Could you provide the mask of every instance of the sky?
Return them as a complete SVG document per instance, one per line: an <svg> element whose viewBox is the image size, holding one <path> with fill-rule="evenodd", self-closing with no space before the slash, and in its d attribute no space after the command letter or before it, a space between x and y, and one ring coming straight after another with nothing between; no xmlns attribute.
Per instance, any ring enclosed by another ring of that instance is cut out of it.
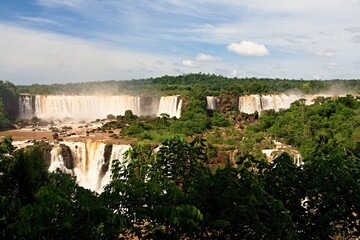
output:
<svg viewBox="0 0 360 240"><path fill-rule="evenodd" d="M0 0L0 79L19 85L63 83L108 80L128 80L199 72L234 77L258 77L296 79L360 79L360 0L182 0Z"/></svg>

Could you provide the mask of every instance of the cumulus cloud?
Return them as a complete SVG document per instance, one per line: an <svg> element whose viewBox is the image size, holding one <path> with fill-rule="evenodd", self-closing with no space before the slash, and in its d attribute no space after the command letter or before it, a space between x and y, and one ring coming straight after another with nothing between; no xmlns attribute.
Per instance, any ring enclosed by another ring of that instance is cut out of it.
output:
<svg viewBox="0 0 360 240"><path fill-rule="evenodd" d="M191 60L183 60L181 63L181 65L188 67L194 68L198 67L197 63L195 61Z"/></svg>
<svg viewBox="0 0 360 240"><path fill-rule="evenodd" d="M217 60L216 57L209 55L201 53L199 53L196 57L196 61L201 62L213 62Z"/></svg>
<svg viewBox="0 0 360 240"><path fill-rule="evenodd" d="M239 43L233 43L229 44L227 48L228 48L229 51L240 55L253 56L264 56L269 55L269 51L266 47L265 45L249 41L243 41Z"/></svg>

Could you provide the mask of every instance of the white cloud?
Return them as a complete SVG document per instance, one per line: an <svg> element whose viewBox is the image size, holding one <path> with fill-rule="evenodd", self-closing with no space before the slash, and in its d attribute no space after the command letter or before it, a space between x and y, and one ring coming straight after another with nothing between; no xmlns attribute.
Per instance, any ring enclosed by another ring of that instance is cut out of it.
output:
<svg viewBox="0 0 360 240"><path fill-rule="evenodd" d="M236 76L238 74L236 70L232 70L229 74L231 76Z"/></svg>
<svg viewBox="0 0 360 240"><path fill-rule="evenodd" d="M181 63L183 66L194 68L198 67L197 63L195 61L191 60L182 60Z"/></svg>
<svg viewBox="0 0 360 240"><path fill-rule="evenodd" d="M213 62L217 60L217 58L213 56L201 53L199 53L196 57L196 61L201 62Z"/></svg>
<svg viewBox="0 0 360 240"><path fill-rule="evenodd" d="M44 81L53 82L62 79L69 81L81 81L110 78L120 79L142 78L162 74L178 74L174 69L174 64L183 72L193 71L214 72L218 69L225 70L220 74L229 74L232 69L241 69L240 76L262 76L286 78L311 78L317 73L323 79L334 78L335 74L343 74L344 78L360 75L360 68L350 63L357 61L360 50L360 7L359 0L319 0L316 4L309 0L295 0L286 2L277 0L221 0L194 0L190 5L180 0L126 1L78 0L34 0L39 5L26 13L27 19L7 20L13 24L24 24L22 26L43 29L40 31L28 30L21 28L2 31L0 22L0 69L1 77L13 81L27 80L35 82ZM254 47L241 51L241 40L247 39L263 47L264 52L254 51L259 47ZM233 56L233 52L250 56L271 53L271 56L264 58L252 58L240 59ZM265 65L274 62L280 62L281 68ZM57 27L47 20L59 22L62 28ZM23 12L15 11L14 16L22 16ZM154 74L149 75L144 69L153 70ZM45 23L48 32L43 32ZM62 31L57 34L50 34L50 32ZM79 37L64 36L68 34ZM214 57L216 61L208 61ZM333 62L339 65L325 63Z"/></svg>
<svg viewBox="0 0 360 240"><path fill-rule="evenodd" d="M253 56L264 56L269 55L269 52L265 45L249 41L243 41L239 43L232 43L227 47L230 52L232 52L236 53L240 55Z"/></svg>
<svg viewBox="0 0 360 240"><path fill-rule="evenodd" d="M327 57L333 57L335 56L335 52L331 51L325 51L323 52L316 52L315 54L316 56Z"/></svg>
<svg viewBox="0 0 360 240"><path fill-rule="evenodd" d="M329 62L325 64L325 68L330 69L332 70L337 68L337 67L340 65L334 62Z"/></svg>
<svg viewBox="0 0 360 240"><path fill-rule="evenodd" d="M149 75L148 71L153 70L152 76L159 76L172 73L173 61L177 60L168 56L156 54L149 54L111 47L98 43L67 36L63 36L47 32L31 30L20 27L16 27L0 23L0 47L0 66L1 78L14 82L16 84L28 84L33 82L42 83L51 83L72 82L113 79L123 79L142 78ZM159 65L160 61L164 65Z"/></svg>

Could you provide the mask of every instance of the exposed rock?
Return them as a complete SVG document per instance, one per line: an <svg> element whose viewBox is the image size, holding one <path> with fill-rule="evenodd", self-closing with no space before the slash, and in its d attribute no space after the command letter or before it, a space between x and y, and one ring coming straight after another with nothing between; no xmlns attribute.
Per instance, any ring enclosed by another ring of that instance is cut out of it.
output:
<svg viewBox="0 0 360 240"><path fill-rule="evenodd" d="M61 150L61 154L63 158L65 167L69 169L73 169L74 167L74 160L71 151L70 147L63 144L60 144Z"/></svg>

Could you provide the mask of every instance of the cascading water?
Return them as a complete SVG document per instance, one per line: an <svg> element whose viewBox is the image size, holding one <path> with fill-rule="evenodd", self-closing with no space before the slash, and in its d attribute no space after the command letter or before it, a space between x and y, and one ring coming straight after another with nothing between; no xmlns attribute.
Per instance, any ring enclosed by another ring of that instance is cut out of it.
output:
<svg viewBox="0 0 360 240"><path fill-rule="evenodd" d="M51 151L51 164L48 171L55 171L57 168L64 172L76 175L78 185L96 192L101 192L104 186L110 182L111 176L111 165L114 159L118 159L122 164L127 164L123 155L130 147L130 145L112 145L112 148L108 165L106 172L102 172L106 164L105 159L105 148L106 144L102 142L86 141L88 142L61 142L70 148L74 164L74 169L70 169L66 168L62 154L61 146L55 145Z"/></svg>
<svg viewBox="0 0 360 240"><path fill-rule="evenodd" d="M290 108L291 104L296 101L301 99L305 99L306 101L305 103L308 105L312 104L314 99L320 96L331 97L330 95L312 95L290 94L281 94L277 95L251 95L243 96L239 97L239 111L249 114L252 114L256 112L260 113L263 111L273 109L278 112L281 109L286 109Z"/></svg>
<svg viewBox="0 0 360 240"><path fill-rule="evenodd" d="M112 164L115 159L119 160L121 164L127 166L128 163L124 157L124 153L131 148L130 145L113 145L109 163L109 166L106 172L102 178L99 190L101 191L109 182L110 184L111 176L111 168Z"/></svg>
<svg viewBox="0 0 360 240"><path fill-rule="evenodd" d="M182 102L182 100L179 95L174 95L176 96L167 96L161 97L159 105L158 116L161 116L162 113L165 113L172 117L180 118L181 114Z"/></svg>
<svg viewBox="0 0 360 240"><path fill-rule="evenodd" d="M20 95L19 100L19 112L20 118L29 118L33 116L33 104L34 104L33 100L33 96L29 95L25 95L23 94L24 95Z"/></svg>
<svg viewBox="0 0 360 240"><path fill-rule="evenodd" d="M124 115L126 110L131 110L136 115L141 115L140 102L140 97L134 96L77 96L55 95L35 95L35 108L34 115L35 115L41 118L63 118L67 117L72 118L90 120L88 119L103 118L109 114L120 115Z"/></svg>
<svg viewBox="0 0 360 240"><path fill-rule="evenodd" d="M216 103L217 101L215 96L208 96L206 97L207 105L207 109L210 110L216 110Z"/></svg>
<svg viewBox="0 0 360 240"><path fill-rule="evenodd" d="M62 150L60 146L54 146L50 153L51 155L51 162L48 170L51 172L53 172L57 170L58 169L63 172L66 173L72 174L73 173L72 169L68 169L65 165L65 163L64 159L62 155Z"/></svg>
<svg viewBox="0 0 360 240"><path fill-rule="evenodd" d="M148 97L122 95L118 96L102 96L96 95L92 96L58 95L37 95L33 96L27 95L21 95L19 99L19 118L30 118L34 116L45 119L54 119L73 118L79 120L93 120L99 118L105 118L108 114L119 115L124 115L126 110L131 110L136 115L158 115L161 113L165 113L172 117L174 116L179 118L181 114L181 109L182 101L180 96Z"/></svg>
<svg viewBox="0 0 360 240"><path fill-rule="evenodd" d="M251 95L247 96L243 96L239 98L239 111L242 112L249 114L251 114L257 111L258 112L260 113L262 109L261 108L261 99L260 95Z"/></svg>

